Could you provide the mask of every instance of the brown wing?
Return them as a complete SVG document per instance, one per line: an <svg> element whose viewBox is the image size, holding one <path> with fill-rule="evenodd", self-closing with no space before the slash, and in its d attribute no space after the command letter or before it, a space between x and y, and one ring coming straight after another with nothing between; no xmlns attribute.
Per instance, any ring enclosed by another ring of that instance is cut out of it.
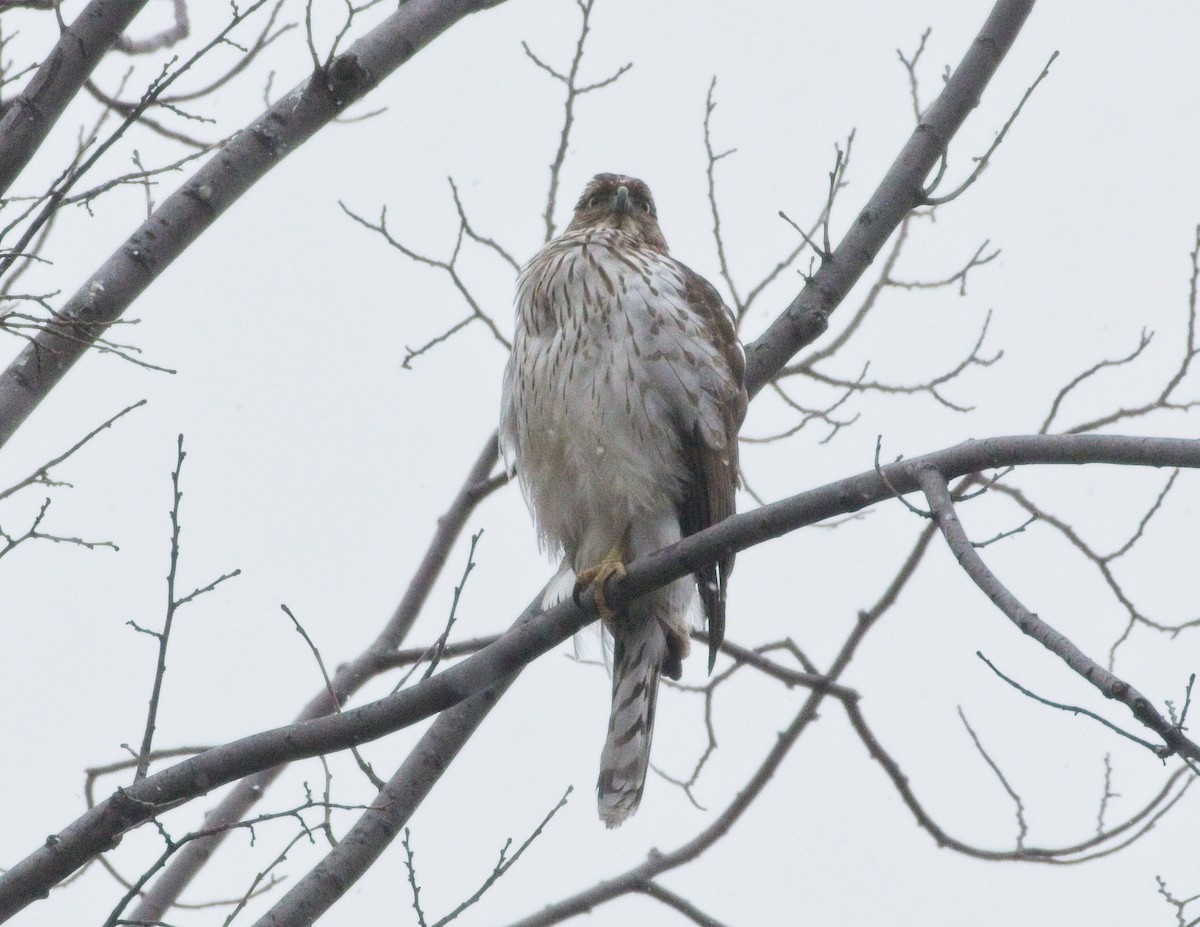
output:
<svg viewBox="0 0 1200 927"><path fill-rule="evenodd" d="M697 427L682 437L689 478L679 510L682 533L686 537L721 521L735 512L735 491L738 484L738 453L737 434L745 415L748 399L744 383L745 360L731 314L712 284L680 264L686 284L685 296L694 312L702 318L724 368L719 373L725 446L712 448L702 437ZM697 572L695 576L705 614L710 642L709 667L711 671L724 636L727 582L735 559L731 552L712 565Z"/></svg>

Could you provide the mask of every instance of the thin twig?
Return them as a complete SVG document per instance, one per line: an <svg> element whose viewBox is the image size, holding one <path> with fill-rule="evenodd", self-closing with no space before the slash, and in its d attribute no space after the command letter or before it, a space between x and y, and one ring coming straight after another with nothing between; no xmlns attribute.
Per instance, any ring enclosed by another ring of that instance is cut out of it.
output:
<svg viewBox="0 0 1200 927"><path fill-rule="evenodd" d="M558 811L565 807L569 796L573 790L573 786L568 786L560 800L546 815L530 835L517 849L511 857L506 858L507 851L512 842L510 837L501 851L497 865L478 890L447 915L436 922L432 927L442 927L455 919L468 908L480 900L486 891L500 878L507 873L525 851L542 832Z"/></svg>
<svg viewBox="0 0 1200 927"><path fill-rule="evenodd" d="M936 197L932 196L933 186L926 189L924 204L930 206L942 205L957 198L976 181L989 164L991 157L1002 142L1020 114L1024 106L1038 86L1048 75L1051 66L1060 53L1056 50L1052 54L1041 72L1025 92L1014 110L983 155L975 159L976 165L969 176L952 192L944 196Z"/></svg>
<svg viewBox="0 0 1200 927"><path fill-rule="evenodd" d="M1050 707L1076 714L1082 714L1095 720L1116 733L1151 751L1161 757L1161 748L1128 732L1094 712L1082 707L1056 702L1038 695L1014 680L1001 671L985 656L977 650L976 655L999 677L1027 697Z"/></svg>

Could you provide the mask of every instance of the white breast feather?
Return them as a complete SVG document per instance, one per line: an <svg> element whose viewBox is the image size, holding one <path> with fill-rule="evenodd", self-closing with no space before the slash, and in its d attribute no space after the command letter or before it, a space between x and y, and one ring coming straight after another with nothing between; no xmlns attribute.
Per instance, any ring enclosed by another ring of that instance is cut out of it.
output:
<svg viewBox="0 0 1200 927"><path fill-rule="evenodd" d="M679 435L697 430L708 445L717 449L725 445L721 401L723 359L705 334L704 323L684 298L684 279L677 263L665 256L628 258L633 249L611 250L624 233L609 229L575 233L553 241L523 270L517 286L517 328L502 397L501 446L507 465L516 467L544 544L578 562L591 563L607 552L634 520L674 518L685 470Z"/></svg>

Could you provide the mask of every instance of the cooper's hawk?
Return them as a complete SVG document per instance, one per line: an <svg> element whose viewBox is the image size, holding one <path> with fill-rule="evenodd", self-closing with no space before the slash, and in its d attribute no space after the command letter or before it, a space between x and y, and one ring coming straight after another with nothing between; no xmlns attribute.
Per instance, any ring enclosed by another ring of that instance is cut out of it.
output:
<svg viewBox="0 0 1200 927"><path fill-rule="evenodd" d="M546 608L562 597L574 579L576 591L594 582L605 630L612 636L613 702L597 787L600 816L610 828L619 825L638 808L647 770L660 672L677 680L689 648L689 613L695 611L697 587L710 635L710 670L724 633L726 585L734 556L646 595L617 614L603 602L603 581L624 571L623 565L732 515L737 477L737 433L745 413L744 356L730 312L709 282L669 256L648 185L631 177L600 173L588 184L564 233L544 246L522 271L517 284L515 344L504 377L500 435L505 461L517 471L544 545L564 560L547 594Z"/></svg>

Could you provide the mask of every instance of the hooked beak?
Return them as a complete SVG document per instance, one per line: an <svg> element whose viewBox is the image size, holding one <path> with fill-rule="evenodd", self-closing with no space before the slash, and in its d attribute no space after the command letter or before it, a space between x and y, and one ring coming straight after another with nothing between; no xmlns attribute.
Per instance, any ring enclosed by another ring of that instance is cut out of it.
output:
<svg viewBox="0 0 1200 927"><path fill-rule="evenodd" d="M632 211L631 205L631 201L628 188L622 184L618 189L613 205L614 211L620 214L626 214Z"/></svg>

